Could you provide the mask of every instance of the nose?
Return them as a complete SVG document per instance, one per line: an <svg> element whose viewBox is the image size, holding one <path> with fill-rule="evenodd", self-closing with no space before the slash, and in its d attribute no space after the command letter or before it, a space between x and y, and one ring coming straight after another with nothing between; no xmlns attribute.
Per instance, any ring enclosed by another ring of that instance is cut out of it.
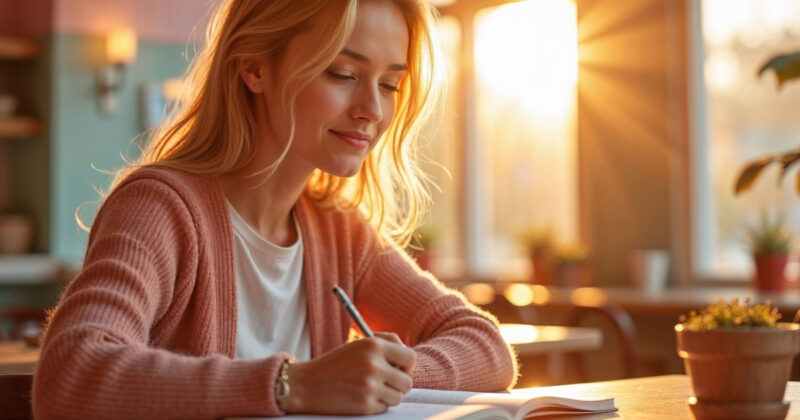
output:
<svg viewBox="0 0 800 420"><path fill-rule="evenodd" d="M380 96L379 86L365 86L358 90L355 96L350 113L352 118L372 123L379 122L383 117L383 111Z"/></svg>

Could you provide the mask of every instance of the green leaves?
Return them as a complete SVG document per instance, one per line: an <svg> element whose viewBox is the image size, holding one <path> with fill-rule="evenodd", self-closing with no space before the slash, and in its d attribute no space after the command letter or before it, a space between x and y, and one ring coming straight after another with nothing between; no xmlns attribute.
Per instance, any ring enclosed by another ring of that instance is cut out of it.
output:
<svg viewBox="0 0 800 420"><path fill-rule="evenodd" d="M768 165L776 160L777 156L768 156L768 157L753 161L747 164L738 177L735 187L735 195L750 188L753 184L763 169Z"/></svg>
<svg viewBox="0 0 800 420"><path fill-rule="evenodd" d="M764 64L758 71L758 76L771 69L775 71L778 89L787 81L800 77L800 51L794 53L775 56Z"/></svg>
<svg viewBox="0 0 800 420"><path fill-rule="evenodd" d="M770 164L774 162L779 162L782 168L778 181L780 183L792 165L800 161L800 148L779 154L771 155L749 162L742 170L737 178L734 189L734 194L738 194L751 188L754 183L762 171ZM798 174L796 185L796 189L800 194L800 174Z"/></svg>
<svg viewBox="0 0 800 420"><path fill-rule="evenodd" d="M780 215L770 218L766 213L762 213L760 223L754 226L748 226L747 232L751 250L756 255L766 255L787 253L790 249L792 237L792 233L789 228L785 223L784 217Z"/></svg>

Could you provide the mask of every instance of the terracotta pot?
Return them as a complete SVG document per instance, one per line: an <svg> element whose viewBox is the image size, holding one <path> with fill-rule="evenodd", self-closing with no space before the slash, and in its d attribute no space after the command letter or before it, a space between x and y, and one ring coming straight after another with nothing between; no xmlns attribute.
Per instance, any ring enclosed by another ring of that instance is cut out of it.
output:
<svg viewBox="0 0 800 420"><path fill-rule="evenodd" d="M34 226L33 219L29 216L17 214L0 214L0 254L20 254L29 252L32 248L34 231Z"/></svg>
<svg viewBox="0 0 800 420"><path fill-rule="evenodd" d="M783 401L787 381L790 376L793 358L800 352L800 324L780 323L778 328L740 329L726 329L703 331L691 331L684 329L682 323L675 326L678 354L684 361L685 370L691 379L695 397L690 398L688 405L697 419L724 418L736 418L783 419L788 411L789 403Z"/></svg>
<svg viewBox="0 0 800 420"><path fill-rule="evenodd" d="M575 288L583 286L583 267L580 265L571 264L567 265L561 266L557 268L557 285L561 287L570 288Z"/></svg>
<svg viewBox="0 0 800 420"><path fill-rule="evenodd" d="M784 273L788 260L788 254L763 254L754 256L754 260L756 269L755 278L755 284L757 289L761 291L780 292L785 288L786 280Z"/></svg>
<svg viewBox="0 0 800 420"><path fill-rule="evenodd" d="M550 261L548 258L540 256L530 256L530 262L531 264L533 277L532 282L536 284L547 286L553 285L552 271L550 265Z"/></svg>

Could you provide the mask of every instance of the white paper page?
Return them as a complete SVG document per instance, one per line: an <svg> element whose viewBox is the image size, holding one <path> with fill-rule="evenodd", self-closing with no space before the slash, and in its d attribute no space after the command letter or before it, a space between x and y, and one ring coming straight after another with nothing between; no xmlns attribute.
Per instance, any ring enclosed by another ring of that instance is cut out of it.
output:
<svg viewBox="0 0 800 420"><path fill-rule="evenodd" d="M529 398L500 393L481 393L462 391L448 391L414 388L403 397L403 402L409 402L429 404L448 404L452 405L469 404L484 404L499 407L506 411L513 417L519 407L521 407Z"/></svg>
<svg viewBox="0 0 800 420"><path fill-rule="evenodd" d="M444 405L402 402L399 405L391 407L385 413L368 416L336 416L314 415L289 415L281 417L230 417L225 420L273 420L277 419L298 420L314 420L325 419L348 420L411 420L415 419L438 420L449 420L465 418L469 418L471 414L484 410L490 409L492 407L481 405L455 406ZM504 419L504 418L495 416L490 418Z"/></svg>

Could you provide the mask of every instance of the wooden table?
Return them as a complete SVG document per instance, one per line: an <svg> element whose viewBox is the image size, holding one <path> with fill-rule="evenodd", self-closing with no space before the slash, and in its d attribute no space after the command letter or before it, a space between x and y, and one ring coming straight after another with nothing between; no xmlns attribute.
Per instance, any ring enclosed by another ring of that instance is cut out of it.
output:
<svg viewBox="0 0 800 420"><path fill-rule="evenodd" d="M39 348L29 346L23 341L8 341L4 342L0 342L0 374L27 373L33 373L38 362L40 352Z"/></svg>
<svg viewBox="0 0 800 420"><path fill-rule="evenodd" d="M600 329L575 327L530 325L524 324L501 324L500 329L503 336L515 349L520 356L526 356L548 354L555 354L598 349L602 344L602 334Z"/></svg>
<svg viewBox="0 0 800 420"><path fill-rule="evenodd" d="M690 379L684 375L670 375L601 382L511 390L512 394L531 395L561 395L574 398L591 399L612 397L620 411L613 413L609 413L587 416L558 417L584 420L614 418L618 416L622 418L661 419L692 419L691 414L687 405L687 400L692 394ZM788 419L800 420L800 382L788 382L785 400L791 403Z"/></svg>
<svg viewBox="0 0 800 420"><path fill-rule="evenodd" d="M596 350L602 346L602 333L600 329L592 328L532 325L524 324L500 324L500 330L505 340L511 344L520 358L531 356L547 356L546 364L547 376L552 383L563 383L564 373L564 353L591 350Z"/></svg>

